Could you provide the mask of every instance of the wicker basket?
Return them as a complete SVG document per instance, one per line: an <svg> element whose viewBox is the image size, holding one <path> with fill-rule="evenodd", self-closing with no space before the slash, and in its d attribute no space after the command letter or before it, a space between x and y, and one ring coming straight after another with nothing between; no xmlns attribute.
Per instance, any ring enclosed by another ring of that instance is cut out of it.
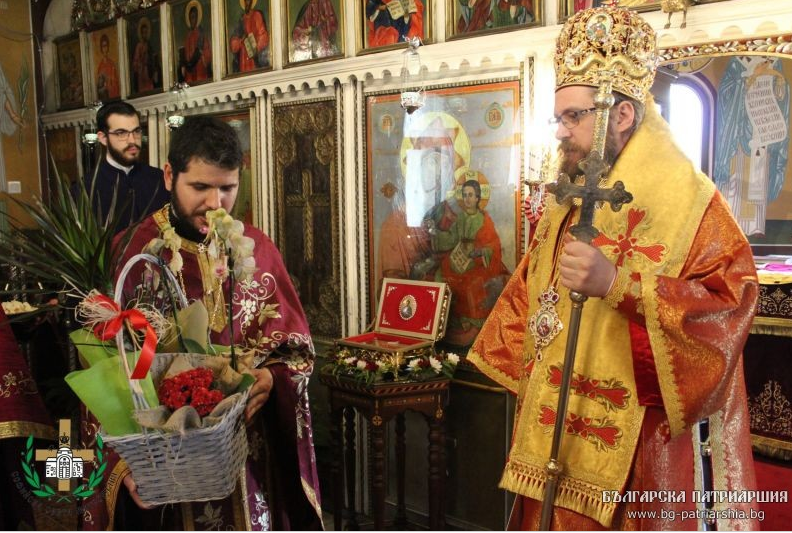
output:
<svg viewBox="0 0 792 533"><path fill-rule="evenodd" d="M246 431L243 414L248 396L248 389L238 395L233 405L218 424L209 427L188 430L183 433L168 433L144 429L142 433L120 436L103 436L104 441L118 453L132 471L140 498L145 504L160 504L221 499L227 496L233 491L240 474L244 473L244 465L248 452ZM156 388L176 354L156 354L149 370ZM130 259L120 273L115 293L119 299L126 276L134 264L143 260L159 264L155 257L140 253ZM130 388L136 409L143 410L149 407L136 380L130 379ZM115 337L127 376L132 376L124 349L122 333ZM202 360L213 356L198 354L187 354L195 366L200 366ZM162 269L178 289L178 285L168 269ZM179 294L181 304L186 305L185 295Z"/></svg>

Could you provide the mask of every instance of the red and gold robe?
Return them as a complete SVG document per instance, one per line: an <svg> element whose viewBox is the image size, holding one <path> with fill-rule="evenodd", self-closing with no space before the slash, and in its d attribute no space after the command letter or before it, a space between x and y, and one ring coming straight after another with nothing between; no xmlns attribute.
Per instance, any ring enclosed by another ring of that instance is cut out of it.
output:
<svg viewBox="0 0 792 533"><path fill-rule="evenodd" d="M212 61L211 42L204 34L203 30L199 27L190 30L185 40L185 59L187 63L184 67L184 80L189 83L194 82L208 80Z"/></svg>
<svg viewBox="0 0 792 533"><path fill-rule="evenodd" d="M237 282L233 295L234 344L239 347L242 359L250 366L266 366L273 374L274 383L270 397L248 427L249 453L244 484L225 500L179 504L167 514L160 507L146 512L133 507L130 512L133 520L139 515L148 515L142 526L164 529L308 530L321 528L321 508L307 392L308 379L313 369L314 349L304 313L279 252L270 239L256 228L245 224L245 235L254 239L257 270L251 280ZM181 253L184 264L180 274L189 301L203 299L209 312L212 330L210 337L214 344L229 345L231 341L226 315L225 297L229 294L228 279L221 290L212 295L205 289L216 286L206 250L197 243L182 239ZM108 460L109 479L105 492L106 504L91 507L91 523L84 523L84 529L97 529L112 526L119 493L126 493L121 479L130 472L124 462L115 457ZM139 252L168 225L168 204L142 222L136 230L118 266L123 266L127 259ZM128 275L125 293L143 280L142 264ZM93 435L96 429L94 425L85 429ZM167 261L171 258L167 251L163 257Z"/></svg>
<svg viewBox="0 0 792 533"><path fill-rule="evenodd" d="M49 518L41 512L46 509L46 500L38 498L30 493L30 488L25 481L20 462L24 455L26 439L31 436L37 439L47 439L52 446L58 434L47 412L35 381L19 347L5 312L0 306L0 459L0 471L2 475L0 486L0 524L5 529L13 530L37 527L43 529L62 526L54 520L50 524L34 522L33 505L37 508L37 519ZM36 448L44 448L44 443L38 440L34 442Z"/></svg>
<svg viewBox="0 0 792 533"><path fill-rule="evenodd" d="M590 298L584 305L564 436L559 459L564 468L555 501L552 529L697 529L700 520L681 520L681 512L696 510L692 491L702 489L697 421L709 417L715 490L755 489L741 351L755 313L758 285L750 247L710 179L695 170L671 139L670 132L650 100L644 120L618 158L607 183L622 180L635 199L616 213L606 207L596 211L594 225L602 232L593 242L618 268L617 280L606 298ZM579 211L550 199L526 254L497 303L468 357L487 375L518 395L512 446L500 486L519 493L511 523L514 528L537 529L545 482L543 467L549 456L570 309L569 290L558 285L558 315L565 327L536 357L537 347L527 325L540 306L539 297L557 278L557 247L567 215L575 223ZM603 491L684 491L685 501L667 501L608 503L602 496ZM718 521L721 529L755 529L756 520L735 518L735 512ZM716 511L750 511L749 503L717 503ZM630 516L635 511L657 511L655 518ZM660 511L676 513L674 521L661 517Z"/></svg>
<svg viewBox="0 0 792 533"><path fill-rule="evenodd" d="M98 96L102 99L111 99L120 97L120 88L119 77L117 67L114 61L108 57L103 57L100 62L97 68L97 88Z"/></svg>

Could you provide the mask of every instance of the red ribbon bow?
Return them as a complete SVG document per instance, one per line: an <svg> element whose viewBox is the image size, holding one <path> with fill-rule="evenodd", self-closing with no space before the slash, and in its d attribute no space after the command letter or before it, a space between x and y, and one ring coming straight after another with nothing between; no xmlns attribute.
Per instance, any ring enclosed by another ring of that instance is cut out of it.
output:
<svg viewBox="0 0 792 533"><path fill-rule="evenodd" d="M117 313L112 319L98 323L93 327L94 336L103 341L109 340L116 336L127 320L134 330L145 331L145 337L139 359L132 374L131 379L141 379L146 376L152 363L157 343L156 332L142 313L136 309L122 311L117 303L106 296L100 294L92 297L92 300L102 306Z"/></svg>

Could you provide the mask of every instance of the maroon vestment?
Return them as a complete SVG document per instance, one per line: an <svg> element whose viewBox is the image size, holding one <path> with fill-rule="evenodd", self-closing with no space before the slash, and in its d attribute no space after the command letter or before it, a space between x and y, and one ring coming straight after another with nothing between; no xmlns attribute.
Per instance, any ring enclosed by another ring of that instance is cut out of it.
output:
<svg viewBox="0 0 792 533"><path fill-rule="evenodd" d="M255 240L256 271L251 280L236 282L233 295L234 343L243 362L256 367L267 366L274 376L274 386L267 402L248 427L249 453L245 483L226 499L206 502L187 503L176 506L175 513L163 513L161 508L144 513L152 516L156 528L201 529L305 530L321 528L321 508L307 392L308 379L313 367L314 350L304 313L278 250L267 236L253 226L245 225L245 235ZM189 301L203 299L209 311L212 343L230 345L231 339L227 318L228 280L220 287L213 278L204 245L182 239L181 253L184 264L179 276ZM129 472L124 462L116 460L107 468L111 473L106 492L106 509L95 508L94 527L103 529L114 517L119 495L126 492L120 480ZM135 232L120 264L139 252L167 226L169 205L141 222ZM143 266L139 263L126 278L125 293L143 283ZM141 512L135 509L125 527L138 526L134 521ZM169 252L164 252L164 260L170 260ZM206 475L222 475L208 471Z"/></svg>

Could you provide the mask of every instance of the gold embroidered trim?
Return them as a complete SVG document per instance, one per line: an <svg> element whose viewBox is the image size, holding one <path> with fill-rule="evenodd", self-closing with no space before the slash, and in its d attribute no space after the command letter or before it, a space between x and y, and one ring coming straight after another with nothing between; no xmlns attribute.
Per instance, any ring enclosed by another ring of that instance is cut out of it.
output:
<svg viewBox="0 0 792 533"><path fill-rule="evenodd" d="M158 227L161 231L166 227L170 226L169 214L170 206L170 202L164 206L164 207L152 214L153 217ZM199 250L199 243L187 239L180 236L182 243L181 249L194 254L197 254Z"/></svg>
<svg viewBox="0 0 792 533"><path fill-rule="evenodd" d="M591 485L580 480L562 476L559 481L555 502L555 506L562 507L589 516L605 527L610 527L618 504L603 501L601 488ZM499 484L501 488L541 501L543 500L546 475L543 471L537 468L509 461Z"/></svg>
<svg viewBox="0 0 792 533"><path fill-rule="evenodd" d="M227 323L224 296L221 283L218 282L212 271L208 256L205 250L201 249L200 244L182 237L181 249L196 256L200 271L203 288L203 300L208 312L210 329L218 333L225 329ZM163 208L152 215L161 233L170 224L168 213L171 205L167 203Z"/></svg>
<svg viewBox="0 0 792 533"><path fill-rule="evenodd" d="M785 441L768 437L752 434L751 437L752 446L754 450L762 454L770 457L787 461L792 460L792 442Z"/></svg>
<svg viewBox="0 0 792 533"><path fill-rule="evenodd" d="M182 515L182 526L184 529L184 531L196 531L194 516L192 510L192 502L186 502L180 504Z"/></svg>
<svg viewBox="0 0 792 533"><path fill-rule="evenodd" d="M0 439L34 436L34 437L53 441L57 439L58 433L56 429L41 423L24 421L8 421L6 422L0 422Z"/></svg>
<svg viewBox="0 0 792 533"><path fill-rule="evenodd" d="M240 475L238 476L237 487L231 495L231 502L234 525L235 528L243 527L248 531L252 531L252 527L248 505L248 493L246 485L246 478L245 467L243 466L240 471Z"/></svg>
<svg viewBox="0 0 792 533"><path fill-rule="evenodd" d="M713 487L714 490L733 490L747 487L735 487L730 485L727 478L728 470L729 466L724 453L723 416L723 412L719 411L709 416L709 437L710 447L712 451L711 456ZM739 530L745 528L737 527L735 529L736 523L732 523L727 517L722 520L717 519L716 526L718 529L729 530ZM733 503L728 503L724 501L720 501L716 498L712 509L723 512L722 516L728 516L727 506L734 507ZM691 430L698 435L699 431L697 423ZM698 453L698 449L694 449L694 453Z"/></svg>
<svg viewBox="0 0 792 533"><path fill-rule="evenodd" d="M646 327L649 334L657 372L660 389L669 422L671 436L678 436L684 431L685 427L681 397L679 393L678 385L674 379L674 371L668 348L670 344L661 326L659 315L657 292L657 276L643 276L642 284L645 306L644 312Z"/></svg>
<svg viewBox="0 0 792 533"><path fill-rule="evenodd" d="M470 350L467 355L467 360L472 363L483 373L497 383L507 389L512 393L516 392L519 386L519 381L487 363L478 353L473 350Z"/></svg>
<svg viewBox="0 0 792 533"><path fill-rule="evenodd" d="M244 523L247 531L252 531L251 514L248 499L249 493L247 489L245 466L242 466L239 482L239 491L241 494L241 500L244 516L242 521L236 523L238 524ZM268 510L268 517L271 521L271 514Z"/></svg>
<svg viewBox="0 0 792 533"><path fill-rule="evenodd" d="M749 333L755 334L772 335L777 336L792 337L792 320L789 319L755 316Z"/></svg>
<svg viewBox="0 0 792 533"><path fill-rule="evenodd" d="M108 477L105 487L105 500L108 517L107 531L112 531L114 527L114 517L118 494L124 478L132 472L124 460L120 459Z"/></svg>
<svg viewBox="0 0 792 533"><path fill-rule="evenodd" d="M617 273L614 281L613 286L603 299L606 304L616 309L620 303L624 300L629 290L632 281L630 272L625 268L621 267L617 267Z"/></svg>
<svg viewBox="0 0 792 533"><path fill-rule="evenodd" d="M319 518L322 530L324 530L324 526L322 516L322 510L315 491L305 479L301 475L301 482L303 490L307 498L312 506L316 512Z"/></svg>

